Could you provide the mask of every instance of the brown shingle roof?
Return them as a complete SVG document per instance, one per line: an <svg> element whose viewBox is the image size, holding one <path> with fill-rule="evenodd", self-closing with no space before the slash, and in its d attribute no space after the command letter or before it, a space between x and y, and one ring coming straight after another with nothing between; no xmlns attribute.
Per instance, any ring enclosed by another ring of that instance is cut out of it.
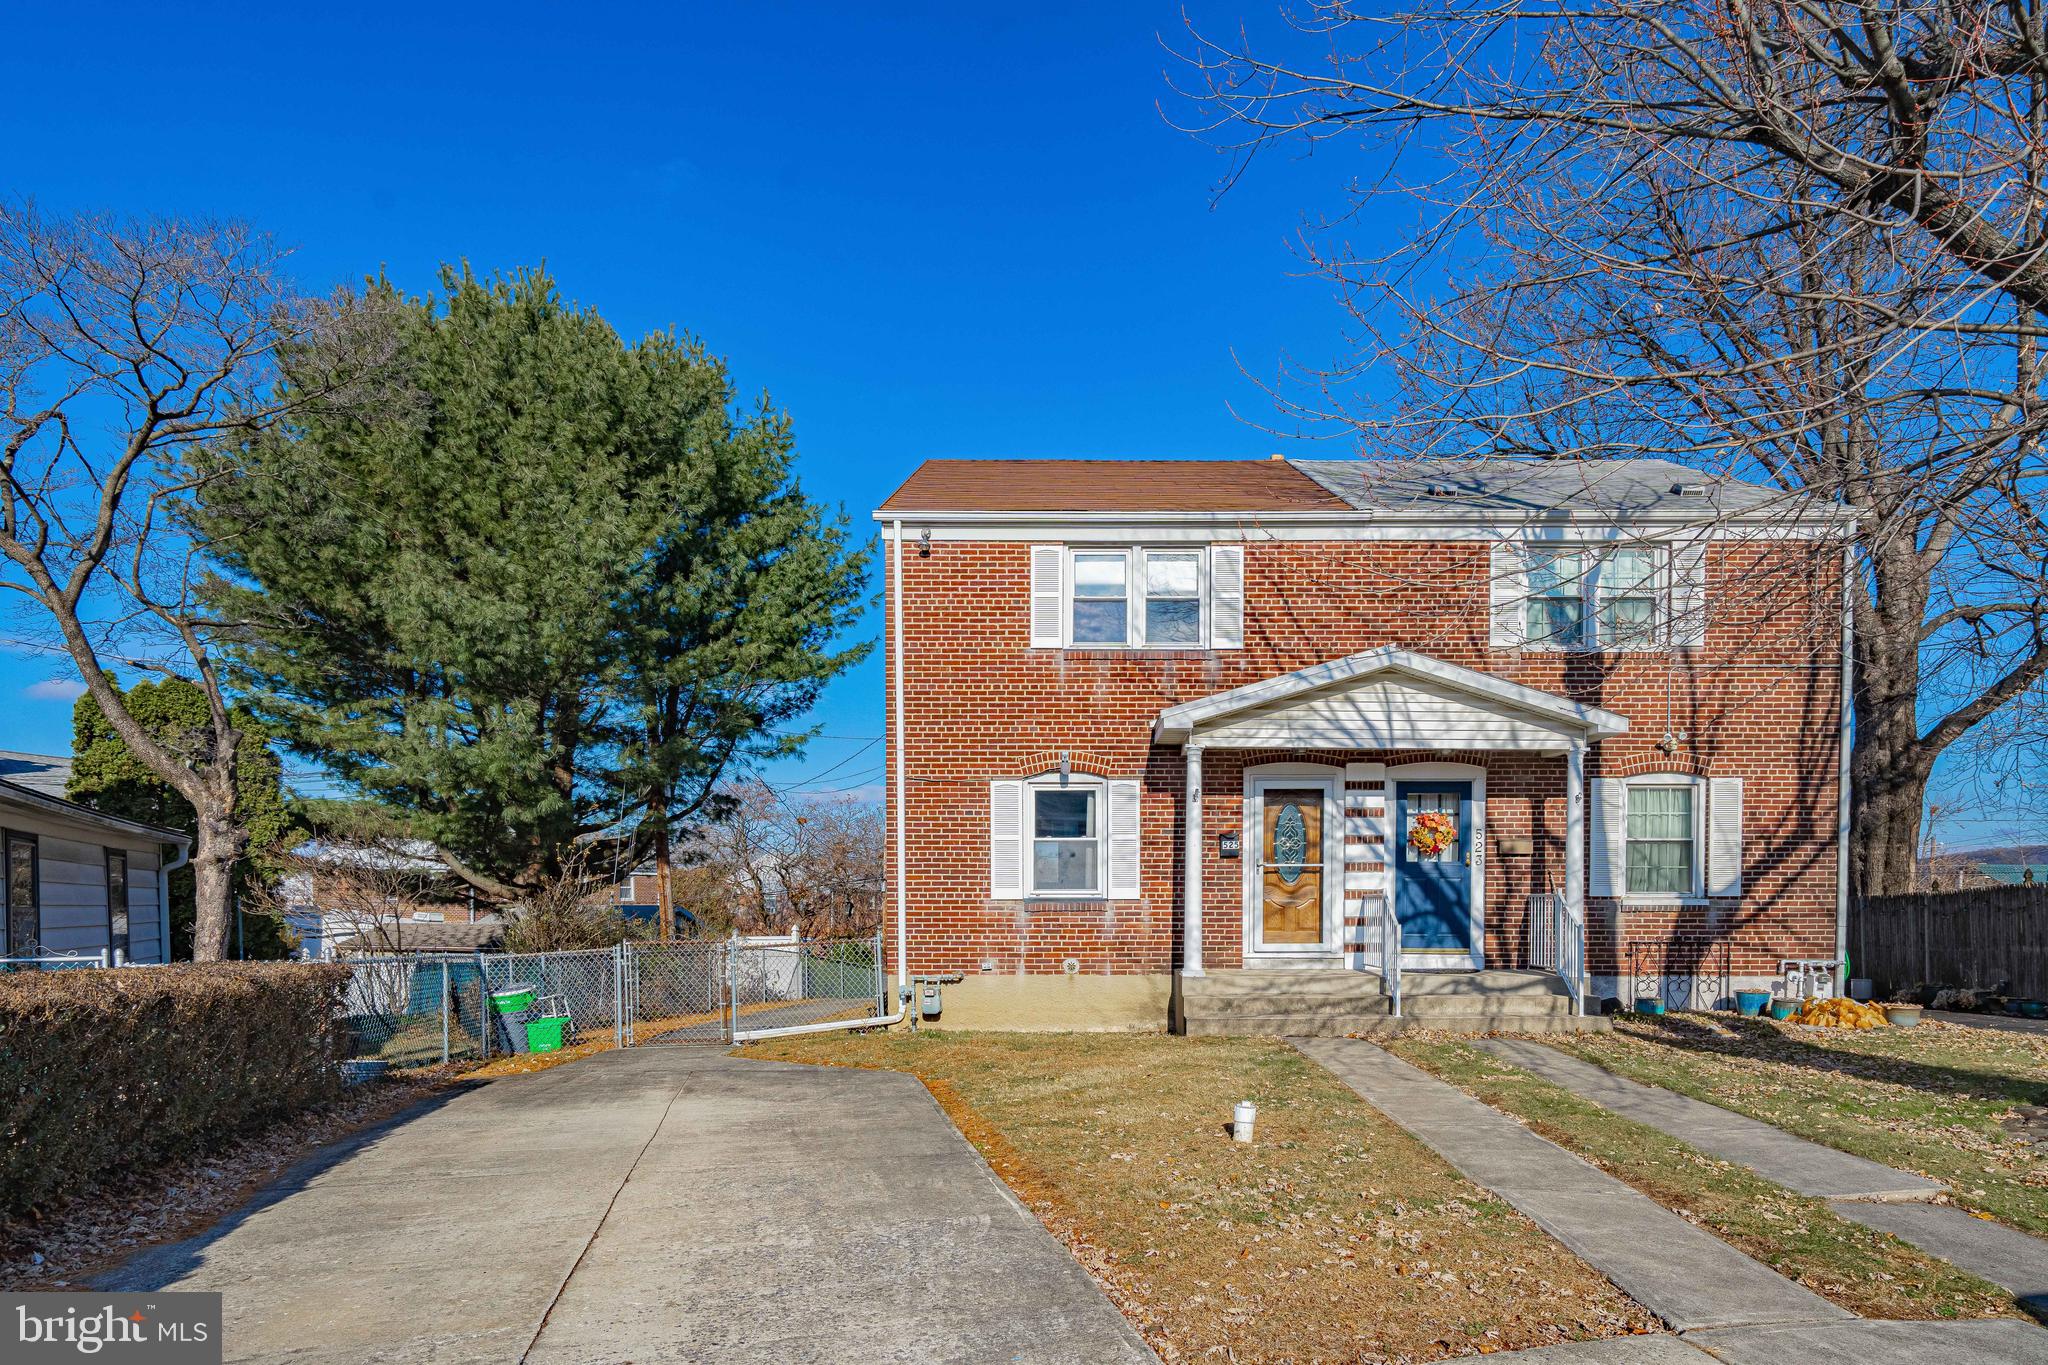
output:
<svg viewBox="0 0 2048 1365"><path fill-rule="evenodd" d="M1241 512L1349 510L1349 505L1283 460L1088 460L1020 459L1012 460L927 460L881 505L880 512L909 514L960 511L1015 512Z"/></svg>

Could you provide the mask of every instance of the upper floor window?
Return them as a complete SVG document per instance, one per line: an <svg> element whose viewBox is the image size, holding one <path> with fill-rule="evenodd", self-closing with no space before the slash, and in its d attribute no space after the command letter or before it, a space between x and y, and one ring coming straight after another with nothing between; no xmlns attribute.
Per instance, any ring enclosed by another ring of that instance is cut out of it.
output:
<svg viewBox="0 0 2048 1365"><path fill-rule="evenodd" d="M1039 647L1176 648L1237 648L1242 642L1243 546L1230 544L1152 547L1033 546L1031 566L1032 644Z"/></svg>
<svg viewBox="0 0 2048 1365"><path fill-rule="evenodd" d="M1532 648L1625 650L1699 644L1704 639L1703 553L1697 546L1675 551L1663 545L1600 546L1545 543L1497 546L1494 561L1492 644Z"/></svg>
<svg viewBox="0 0 2048 1365"><path fill-rule="evenodd" d="M1077 644L1123 645L1130 642L1129 583L1129 553L1123 552L1075 552L1072 562L1073 587L1070 638Z"/></svg>

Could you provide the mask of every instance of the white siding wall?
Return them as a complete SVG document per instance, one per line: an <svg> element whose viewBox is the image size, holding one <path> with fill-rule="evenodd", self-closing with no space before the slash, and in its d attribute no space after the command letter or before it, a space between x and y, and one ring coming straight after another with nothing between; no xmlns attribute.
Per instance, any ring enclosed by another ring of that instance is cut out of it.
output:
<svg viewBox="0 0 2048 1365"><path fill-rule="evenodd" d="M1496 750L1557 750L1569 741L1564 731L1540 720L1484 709L1449 689L1402 679L1381 681L1288 700L1252 711L1203 733L1204 742L1221 747L1297 747L1371 749L1451 747Z"/></svg>
<svg viewBox="0 0 2048 1365"><path fill-rule="evenodd" d="M106 866L106 850L112 847L129 851L130 961L145 963L164 961L157 893L161 846L141 836L94 828L53 813L0 804L0 827L9 832L34 835L37 839L43 948L54 953L95 952L109 947Z"/></svg>

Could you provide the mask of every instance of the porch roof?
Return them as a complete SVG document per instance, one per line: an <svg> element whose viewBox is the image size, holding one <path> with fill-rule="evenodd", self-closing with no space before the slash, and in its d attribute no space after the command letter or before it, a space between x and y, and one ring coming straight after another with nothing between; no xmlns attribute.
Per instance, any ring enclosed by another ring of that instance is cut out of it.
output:
<svg viewBox="0 0 2048 1365"><path fill-rule="evenodd" d="M1422 748L1561 750L1573 744L1626 734L1630 723L1620 715L1494 675L1390 646L1357 653L1164 709L1155 720L1154 741L1161 744L1211 743L1219 747Z"/></svg>

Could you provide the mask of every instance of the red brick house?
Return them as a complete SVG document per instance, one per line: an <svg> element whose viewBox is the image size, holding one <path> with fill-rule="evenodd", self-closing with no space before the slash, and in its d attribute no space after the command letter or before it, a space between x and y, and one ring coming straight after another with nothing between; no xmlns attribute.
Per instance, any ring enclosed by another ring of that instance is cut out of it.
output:
<svg viewBox="0 0 2048 1365"><path fill-rule="evenodd" d="M1843 508L1654 461L927 461L877 511L886 547L892 959L905 974L963 976L946 990L948 1022L1023 1027L1160 1027L1171 1017L1193 1031L1337 1028L1390 1017L1476 1023L1522 1012L1560 1018L1646 992L1693 1004L1776 979L1788 960L1838 961L1842 954L1846 632L1842 575L1852 519Z"/></svg>

